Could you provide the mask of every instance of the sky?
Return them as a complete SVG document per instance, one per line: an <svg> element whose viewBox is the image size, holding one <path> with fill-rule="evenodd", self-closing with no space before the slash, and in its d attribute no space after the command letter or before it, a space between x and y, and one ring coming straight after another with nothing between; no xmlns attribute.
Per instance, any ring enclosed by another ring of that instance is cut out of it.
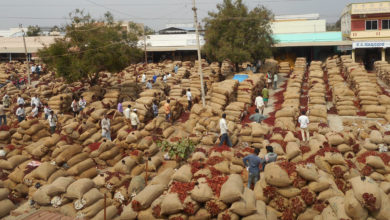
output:
<svg viewBox="0 0 390 220"><path fill-rule="evenodd" d="M29 25L38 25L42 27L50 27L56 25L64 25L69 22L69 13L77 8L82 9L89 13L96 18L101 18L105 12L110 11L116 20L129 21L129 20L145 24L155 30L164 29L166 24L189 23L193 22L192 0L32 0L11 0L13 1L0 0L0 29L5 29L17 27L21 24L25 27ZM350 3L369 2L373 2L378 0L277 0L242 0L251 9L259 5L263 5L269 9L276 15L285 15L315 13L319 13L322 19L326 19L328 23L332 23L336 22L345 6ZM207 11L216 11L216 4L220 3L224 0L196 0L196 4L200 21L207 16Z"/></svg>

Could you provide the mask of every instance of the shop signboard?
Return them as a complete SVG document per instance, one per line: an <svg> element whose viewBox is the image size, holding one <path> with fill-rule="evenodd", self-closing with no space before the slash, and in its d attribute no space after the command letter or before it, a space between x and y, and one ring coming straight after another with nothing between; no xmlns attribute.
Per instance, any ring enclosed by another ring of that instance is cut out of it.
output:
<svg viewBox="0 0 390 220"><path fill-rule="evenodd" d="M369 41L365 42L353 42L352 47L353 49L360 48L386 48L390 47L390 41L385 41L379 42L381 41L368 42Z"/></svg>

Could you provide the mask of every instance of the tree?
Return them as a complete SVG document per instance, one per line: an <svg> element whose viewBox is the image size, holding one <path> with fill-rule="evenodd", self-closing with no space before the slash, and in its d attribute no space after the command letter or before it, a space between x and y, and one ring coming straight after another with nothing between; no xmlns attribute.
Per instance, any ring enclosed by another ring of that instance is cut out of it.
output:
<svg viewBox="0 0 390 220"><path fill-rule="evenodd" d="M247 61L256 62L272 55L272 46L275 42L271 35L272 33L270 22L273 17L273 13L263 6L259 6L250 11L248 9L242 2L242 0L235 0L234 4L231 0L224 0L223 3L217 5L217 12L209 12L209 17L205 19L205 37L206 43L203 49L207 57L211 60L221 62L226 59L230 59L236 65L236 69L238 69L238 64Z"/></svg>
<svg viewBox="0 0 390 220"><path fill-rule="evenodd" d="M57 38L53 44L38 51L38 53L43 62L47 64L49 69L56 71L57 75L65 78L69 82L88 80L93 86L98 80L99 72L103 71L116 72L120 71L131 64L139 61L142 57L142 52L137 46L138 38L143 34L139 28L133 27L130 32L125 31L121 28L120 23L115 23L112 15L107 12L101 20L93 20L90 15L81 10L77 9L69 15L72 22L65 27L66 33L65 38Z"/></svg>
<svg viewBox="0 0 390 220"><path fill-rule="evenodd" d="M27 36L39 36L41 32L41 30L39 26L38 25L32 26L30 26L32 25L28 26L27 33L26 32Z"/></svg>
<svg viewBox="0 0 390 220"><path fill-rule="evenodd" d="M341 19L339 19L335 22L337 23L331 24L327 24L326 26L326 30L329 31L341 31Z"/></svg>

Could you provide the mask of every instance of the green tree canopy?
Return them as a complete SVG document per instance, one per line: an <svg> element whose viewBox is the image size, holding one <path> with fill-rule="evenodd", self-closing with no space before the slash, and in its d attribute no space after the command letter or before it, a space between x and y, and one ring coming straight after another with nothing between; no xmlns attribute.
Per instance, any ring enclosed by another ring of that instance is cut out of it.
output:
<svg viewBox="0 0 390 220"><path fill-rule="evenodd" d="M64 38L57 38L54 43L38 52L42 61L48 65L49 69L56 71L57 75L65 78L68 82L72 82L82 80L87 80L92 84L96 84L100 71L105 71L116 72L120 71L132 63L137 62L142 58L142 52L137 46L138 39L142 34L142 30L135 25L130 25L130 31L128 32L122 28L120 23L115 23L112 15L108 11L101 20L93 20L89 14L85 14L82 10L76 10L70 14L71 22L66 28L66 34Z"/></svg>
<svg viewBox="0 0 390 220"><path fill-rule="evenodd" d="M250 11L243 3L242 0L224 0L223 3L217 5L217 12L209 12L209 17L205 19L205 37L206 43L203 49L207 57L212 60L221 62L225 59L229 59L236 64L236 69L238 63L249 61L255 62L255 61L264 59L272 55L272 45L275 43L271 35L272 33L270 22L273 17L273 13L263 6L259 6Z"/></svg>
<svg viewBox="0 0 390 220"><path fill-rule="evenodd" d="M32 26L30 26L32 25L28 26L27 33L26 32L27 36L39 36L41 32L41 30L39 26L38 25Z"/></svg>

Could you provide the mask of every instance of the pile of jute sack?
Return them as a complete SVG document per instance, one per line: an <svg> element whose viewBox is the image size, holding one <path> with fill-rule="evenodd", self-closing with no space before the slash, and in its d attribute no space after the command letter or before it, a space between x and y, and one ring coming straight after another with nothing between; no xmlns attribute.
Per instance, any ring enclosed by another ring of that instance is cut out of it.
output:
<svg viewBox="0 0 390 220"><path fill-rule="evenodd" d="M280 62L279 65L279 73L290 73L291 69L289 68L291 68L289 62Z"/></svg>
<svg viewBox="0 0 390 220"><path fill-rule="evenodd" d="M356 116L358 109L355 104L357 100L353 91L349 87L345 81L341 74L341 64L340 59L336 58L329 58L326 63L326 68L328 72L328 81L332 91L332 99L333 105L336 109L338 115L343 116Z"/></svg>
<svg viewBox="0 0 390 220"><path fill-rule="evenodd" d="M365 78L370 85L359 82L361 75L344 66L355 65L346 57L331 57L325 62L311 62L309 69L305 58L297 58L293 71L280 91L269 97L275 100L275 111L265 123L248 123L241 120L243 116L253 113L253 101L265 85L265 74L254 74L241 83L231 79L219 81L212 74L225 68L231 70L231 62L223 62L222 67L202 61L207 87L206 107L200 102L194 103L190 111L185 112L188 103L183 89L190 89L194 99L200 97L200 80L196 63L166 61L161 63L132 65L119 73L102 73L98 85L92 87L77 82L48 93L48 88L64 82L50 74L44 75L45 83L40 83L34 88L17 89L10 85L0 89L2 95L10 90L12 112L7 112L7 126L0 126L0 217L13 218L40 210L51 210L73 218L98 219L209 219L318 219L390 219L388 195L390 191L390 157L387 152L390 141L390 129L382 119L341 118L343 126L341 131L334 131L322 124L327 123L326 95L328 83L338 112L358 96L361 105L367 105L362 93L341 93L336 91L343 90L365 91L373 85L371 77ZM14 112L18 93L23 96L28 106L32 100L29 94L36 94L54 110L58 118L57 130L53 135L49 131L49 125L43 114L17 124ZM266 164L259 180L252 189L247 187L249 174L242 159L259 148L262 159L267 153L266 146L272 146L278 161ZM195 150L185 161L169 157L158 145L159 140L173 143L188 138L196 144ZM180 67L177 74L165 83L159 79L152 89L146 89L139 76L146 71L149 78L158 73L173 72L177 63ZM301 109L309 110L311 137L309 141L302 141L297 122ZM136 131L115 107L121 100L124 109L129 105L136 110L141 123ZM234 147L218 146L220 133L219 121L222 113L226 113L230 139ZM87 107L76 117L69 113L72 97L82 95L87 101ZM100 122L105 114L110 118L112 142L102 137ZM378 106L388 108L388 98L377 84ZM164 106L169 98L173 122L166 120ZM159 108L157 118L152 110L153 101ZM277 66L274 61L268 60L269 66ZM186 79L181 76L186 71L190 72ZM123 96L120 91L129 91L129 95ZM344 84L344 73L349 84ZM166 85L171 88L165 92Z"/></svg>

